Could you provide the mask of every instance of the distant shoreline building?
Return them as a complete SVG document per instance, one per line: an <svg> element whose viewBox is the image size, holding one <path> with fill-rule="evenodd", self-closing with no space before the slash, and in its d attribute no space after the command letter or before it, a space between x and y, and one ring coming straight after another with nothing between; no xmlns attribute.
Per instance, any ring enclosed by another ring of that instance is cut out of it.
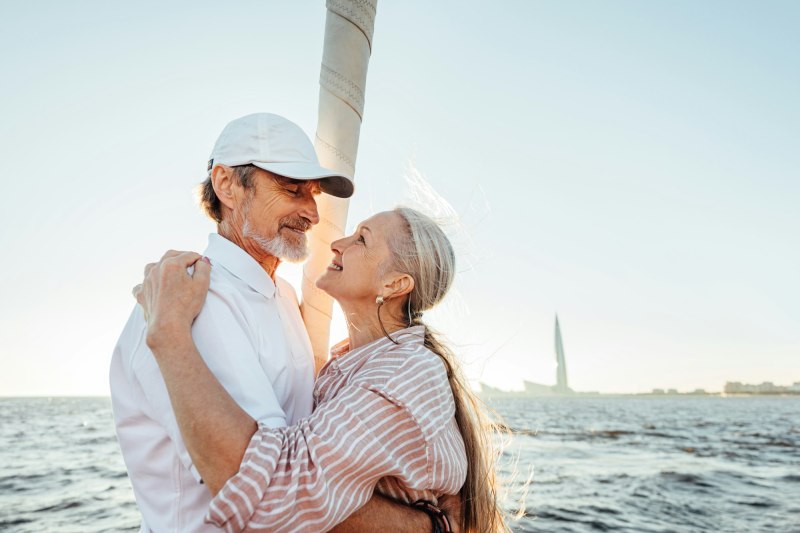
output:
<svg viewBox="0 0 800 533"><path fill-rule="evenodd" d="M519 397L542 396L592 396L600 394L596 392L575 392L569 387L565 353L559 320L556 313L554 334L556 367L556 385L546 385L525 380L523 381L524 391L507 391L480 382L481 394L490 397ZM764 382L760 384L750 384L738 382L726 382L722 395L795 395L800 396L800 381L796 381L792 385L780 386L770 382ZM657 388L648 393L633 393L634 396L646 395L653 396L719 396L720 392L708 392L703 389L696 389L690 392L680 392L674 388L665 389Z"/></svg>
<svg viewBox="0 0 800 533"><path fill-rule="evenodd" d="M557 315L555 316L555 346L557 365L557 383L555 389L557 393L561 394L572 393L568 386L566 364L560 327Z"/></svg>
<svg viewBox="0 0 800 533"><path fill-rule="evenodd" d="M764 382L760 384L746 384L739 382L726 382L724 389L724 393L733 395L738 394L760 394L764 395L775 394L796 394L800 395L800 382L795 382L789 386L777 386L770 382Z"/></svg>
<svg viewBox="0 0 800 533"><path fill-rule="evenodd" d="M556 385L552 386L535 383L527 381L523 381L525 394L530 395L542 396L555 395L569 395L575 393L569 388L568 383L566 363L562 337L558 317L556 314L555 319L555 353L557 366L556 371ZM482 383L481 387L486 387Z"/></svg>

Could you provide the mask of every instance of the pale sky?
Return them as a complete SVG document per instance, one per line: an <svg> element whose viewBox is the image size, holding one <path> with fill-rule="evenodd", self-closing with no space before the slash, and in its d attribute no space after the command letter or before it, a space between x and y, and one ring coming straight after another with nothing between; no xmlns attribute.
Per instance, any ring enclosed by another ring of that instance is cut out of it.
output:
<svg viewBox="0 0 800 533"><path fill-rule="evenodd" d="M462 217L457 239L461 266L455 297L431 318L463 356L469 377L503 388L522 388L522 379L554 384L553 326L555 312L560 318L571 386L579 391L632 392L661 388L720 390L726 380L800 382L800 32L800 3L789 1L437 2L380 0L349 227L373 213L409 200L404 176L412 163ZM142 268L169 248L202 250L213 226L195 206L191 188L204 177L207 157L220 130L231 119L260 110L283 114L314 136L325 11L324 2L5 2L0 20L0 149L5 193L0 240L0 395L107 395L107 373L112 349L134 303L129 289L140 281ZM297 267L282 272L296 282ZM344 334L338 321L334 337Z"/></svg>

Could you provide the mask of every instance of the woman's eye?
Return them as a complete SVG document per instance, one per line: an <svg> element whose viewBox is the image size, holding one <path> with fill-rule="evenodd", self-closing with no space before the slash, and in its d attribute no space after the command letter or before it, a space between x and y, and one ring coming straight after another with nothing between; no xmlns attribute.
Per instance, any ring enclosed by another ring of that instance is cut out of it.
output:
<svg viewBox="0 0 800 533"><path fill-rule="evenodd" d="M296 195L298 194L300 189L299 186L294 186L296 187L284 187L286 191L294 195Z"/></svg>
<svg viewBox="0 0 800 533"><path fill-rule="evenodd" d="M365 243L365 239L364 239L363 235L359 235L358 239L357 240L358 242Z"/></svg>

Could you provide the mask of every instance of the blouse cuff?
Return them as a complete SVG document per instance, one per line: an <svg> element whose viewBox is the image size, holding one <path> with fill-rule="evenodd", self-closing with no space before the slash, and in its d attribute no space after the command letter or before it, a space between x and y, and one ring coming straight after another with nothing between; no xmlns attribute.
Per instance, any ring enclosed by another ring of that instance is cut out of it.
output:
<svg viewBox="0 0 800 533"><path fill-rule="evenodd" d="M246 450L238 473L229 479L223 487L212 500L205 521L228 531L242 531L251 519L262 498L276 467L282 445L282 439L265 424L259 422L259 427L251 439Z"/></svg>

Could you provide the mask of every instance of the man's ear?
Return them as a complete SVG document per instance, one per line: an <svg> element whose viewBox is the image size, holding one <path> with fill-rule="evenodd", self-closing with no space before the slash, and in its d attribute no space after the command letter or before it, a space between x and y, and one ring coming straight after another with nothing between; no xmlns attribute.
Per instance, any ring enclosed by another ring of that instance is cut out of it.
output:
<svg viewBox="0 0 800 533"><path fill-rule="evenodd" d="M387 283L384 286L384 290L385 298L395 298L403 296L410 293L414 288L415 284L414 280L410 275L394 273Z"/></svg>
<svg viewBox="0 0 800 533"><path fill-rule="evenodd" d="M234 177L234 172L232 168L224 165L216 165L212 171L211 180L212 186L217 197L223 205L229 209L233 210L236 203L236 195L235 186L238 185Z"/></svg>

